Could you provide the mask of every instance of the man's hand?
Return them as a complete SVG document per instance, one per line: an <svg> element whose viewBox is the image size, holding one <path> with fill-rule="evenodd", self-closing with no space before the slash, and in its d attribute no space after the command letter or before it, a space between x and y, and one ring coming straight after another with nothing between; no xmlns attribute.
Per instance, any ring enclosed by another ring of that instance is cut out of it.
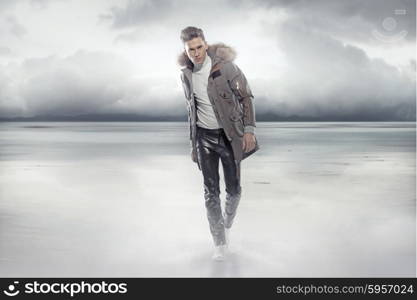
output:
<svg viewBox="0 0 417 300"><path fill-rule="evenodd" d="M243 143L242 148L244 151L244 152L248 152L254 149L256 144L256 139L254 134L252 133L246 132L248 133L244 133L243 139Z"/></svg>

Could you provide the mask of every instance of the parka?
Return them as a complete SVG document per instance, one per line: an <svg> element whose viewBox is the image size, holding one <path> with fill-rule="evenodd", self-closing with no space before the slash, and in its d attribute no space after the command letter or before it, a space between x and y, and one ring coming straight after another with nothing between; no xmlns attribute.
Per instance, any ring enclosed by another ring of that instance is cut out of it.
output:
<svg viewBox="0 0 417 300"><path fill-rule="evenodd" d="M208 45L207 55L212 59L212 66L208 80L207 93L218 122L222 126L226 136L232 146L235 162L237 164L244 159L259 150L259 144L256 137L256 145L254 149L248 152L244 152L242 148L243 142L243 136L245 132L255 133L256 122L255 118L254 97L247 80L244 74L241 70L234 62L236 56L236 52L233 48L222 43ZM181 79L184 91L188 113L189 135L192 160L196 163L201 171L200 163L196 154L196 126L197 116L196 101L194 97L192 78L193 64L184 51L178 56L178 64L182 67L181 72Z"/></svg>

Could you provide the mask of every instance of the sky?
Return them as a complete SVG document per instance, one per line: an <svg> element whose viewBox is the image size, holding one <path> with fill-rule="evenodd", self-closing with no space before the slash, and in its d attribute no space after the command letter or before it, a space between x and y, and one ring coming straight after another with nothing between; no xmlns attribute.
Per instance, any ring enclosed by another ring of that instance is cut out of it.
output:
<svg viewBox="0 0 417 300"><path fill-rule="evenodd" d="M415 56L416 4L414 0L314 0L277 0L182 1L108 0L0 0L0 118L44 116L74 116L86 114L137 114L153 117L186 116L186 107L177 57L183 50L179 32L188 25L203 28L208 44L222 42L237 50L236 63L246 75L253 93L257 119L298 117L321 120L396 121L416 121L416 60Z"/></svg>

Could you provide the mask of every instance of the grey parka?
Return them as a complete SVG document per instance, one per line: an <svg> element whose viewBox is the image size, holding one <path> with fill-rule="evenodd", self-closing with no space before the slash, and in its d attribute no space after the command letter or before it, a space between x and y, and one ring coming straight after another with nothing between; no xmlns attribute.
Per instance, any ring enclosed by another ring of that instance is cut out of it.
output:
<svg viewBox="0 0 417 300"><path fill-rule="evenodd" d="M228 139L232 146L236 163L238 163L259 149L258 141L252 151L244 153L242 148L243 142L243 133L248 132L255 133L256 122L255 119L255 111L253 101L254 97L244 74L233 61L236 56L236 52L230 47L222 43L209 45L207 53L212 60L212 66L208 80L207 93L214 110L217 120L222 126ZM179 57L178 62L182 68L181 77L187 106L190 138L191 154L192 160L197 163L200 170L201 168L196 153L196 122L197 118L196 109L196 103L194 97L192 81L192 76L193 64L184 51Z"/></svg>

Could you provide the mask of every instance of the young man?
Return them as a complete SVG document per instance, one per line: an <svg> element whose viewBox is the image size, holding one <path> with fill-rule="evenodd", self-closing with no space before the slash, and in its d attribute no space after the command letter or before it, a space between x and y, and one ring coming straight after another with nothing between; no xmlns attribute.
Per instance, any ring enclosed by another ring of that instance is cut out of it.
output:
<svg viewBox="0 0 417 300"><path fill-rule="evenodd" d="M253 104L253 95L245 76L233 61L237 54L232 48L221 43L212 45L207 44L202 30L195 27L187 27L181 31L181 40L184 46L184 51L179 57L179 65L183 66L181 75L188 111L188 118L190 130L191 157L202 172L204 180L204 194L208 220L215 247L213 259L222 261L225 257L230 231L241 196L240 175L240 162L259 149L255 134L255 112ZM222 163L226 190L225 212L221 208L219 182L219 159Z"/></svg>

